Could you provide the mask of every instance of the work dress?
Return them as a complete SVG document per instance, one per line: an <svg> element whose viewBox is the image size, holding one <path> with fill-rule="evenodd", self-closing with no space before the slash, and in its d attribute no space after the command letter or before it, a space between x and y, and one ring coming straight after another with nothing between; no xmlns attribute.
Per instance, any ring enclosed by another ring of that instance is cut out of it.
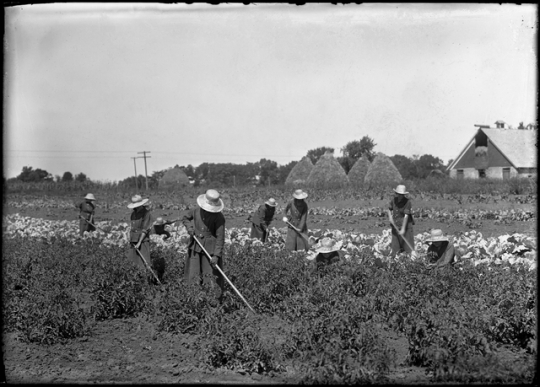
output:
<svg viewBox="0 0 540 387"><path fill-rule="evenodd" d="M263 243L266 242L268 234L268 228L273 219L275 212L275 207L264 204L258 207L257 211L252 214L249 219L252 224L250 237L258 239L262 241Z"/></svg>
<svg viewBox="0 0 540 387"><path fill-rule="evenodd" d="M414 241L413 230L414 220L412 215L410 199L406 198L399 203L398 198L394 197L390 202L389 209L392 213L392 216L395 224L398 229L397 230L391 225L392 237L391 246L392 252L392 256L404 251L410 253L412 253L411 249L404 240L405 238L413 248L414 246ZM403 237L399 235L399 231L402 227L405 215L408 215L407 223Z"/></svg>
<svg viewBox="0 0 540 387"><path fill-rule="evenodd" d="M428 262L434 264L436 268L442 267L455 264L460 255L455 249L453 244L448 241L443 241L439 247L432 243L427 250L427 254Z"/></svg>
<svg viewBox="0 0 540 387"><path fill-rule="evenodd" d="M225 236L225 219L222 213L214 213L206 211L201 208L195 208L186 212L181 221L191 235L188 245L188 253L185 264L184 273L185 280L189 284L195 283L198 284L217 284L219 288L219 298L223 296L224 279L217 269L213 268L209 259L194 238L194 235L203 246L210 256L214 256L218 258L218 266L223 270L224 266L223 257L222 258Z"/></svg>
<svg viewBox="0 0 540 387"><path fill-rule="evenodd" d="M78 206L80 212L80 216L85 219L79 219L80 225L80 236L83 236L85 231L91 232L95 231L95 227L87 222L94 224L94 219L95 205L90 201L82 201Z"/></svg>
<svg viewBox="0 0 540 387"><path fill-rule="evenodd" d="M131 215L130 221L131 227L129 236L130 238L130 247L128 254L129 259L136 265L146 270L145 265L140 256L135 249L135 247L143 231L146 231L145 236L140 245L139 250L142 255L150 267L152 266L150 255L149 236L152 225L152 217L151 213L144 205L141 210L134 209Z"/></svg>
<svg viewBox="0 0 540 387"><path fill-rule="evenodd" d="M289 202L285 208L285 216L289 217L289 222L296 227L303 233L306 234L308 230L307 225L308 205L302 200L298 202L294 201ZM302 250L309 251L309 243L294 230L289 225L285 245L285 249L292 251L297 251Z"/></svg>

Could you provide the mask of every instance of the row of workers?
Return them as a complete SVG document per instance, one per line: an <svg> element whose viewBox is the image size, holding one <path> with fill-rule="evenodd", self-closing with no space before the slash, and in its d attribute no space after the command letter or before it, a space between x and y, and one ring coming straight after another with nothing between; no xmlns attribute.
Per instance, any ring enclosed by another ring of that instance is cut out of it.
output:
<svg viewBox="0 0 540 387"><path fill-rule="evenodd" d="M225 236L225 218L222 212L224 204L218 191L211 189L196 198L198 207L188 210L181 220L189 233L188 254L185 264L185 278L188 283L197 282L206 274L213 273L220 288L223 289L224 282L214 264L223 269L223 251ZM287 203L284 213L288 227L285 248L292 251L313 250L309 258L319 263L330 263L340 260L344 254L341 243L331 238L317 239L312 247L307 237L307 224L308 206L305 200L309 194L298 188L293 194L293 200ZM165 222L160 218L153 222L148 199L135 195L128 206L132 211L130 219L130 246L129 257L135 264L144 266L140 255L150 263L150 254L149 237L152 232L169 238L170 234L164 227L177 221ZM411 200L406 196L408 193L403 185L398 185L394 190L394 196L388 206L387 213L392 229L392 240L391 244L393 255L404 251L411 253L414 245L413 234L414 219L412 215ZM427 253L429 265L439 267L455 262L456 251L449 239L443 235L442 230L432 230L431 237L426 242L431 243ZM269 225L274 221L277 202L271 197L255 211L248 219L251 223L251 237L267 242ZM80 232L95 230L94 217L95 207L94 203L95 199L94 195L88 194L79 206L81 219ZM202 246L209 253L210 259L206 258ZM195 237L200 243L196 244Z"/></svg>

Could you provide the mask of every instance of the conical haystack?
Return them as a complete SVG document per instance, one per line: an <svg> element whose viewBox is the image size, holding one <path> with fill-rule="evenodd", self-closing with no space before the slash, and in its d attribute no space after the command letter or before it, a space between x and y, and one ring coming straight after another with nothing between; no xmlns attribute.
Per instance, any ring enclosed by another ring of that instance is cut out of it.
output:
<svg viewBox="0 0 540 387"><path fill-rule="evenodd" d="M180 168L175 167L167 170L159 181L159 186L164 187L179 186L177 187L186 186L190 185L189 179L185 172Z"/></svg>
<svg viewBox="0 0 540 387"><path fill-rule="evenodd" d="M314 168L313 164L308 156L304 156L302 160L295 165L290 172L285 182L285 185L292 186L297 186L301 185L305 183L313 168Z"/></svg>
<svg viewBox="0 0 540 387"><path fill-rule="evenodd" d="M388 156L387 156L382 153L377 153L377 155L371 164L364 178L364 185L368 186L387 185L394 185L398 184L402 181L402 177L400 173Z"/></svg>
<svg viewBox="0 0 540 387"><path fill-rule="evenodd" d="M353 166L348 173L348 177L351 184L356 187L360 187L364 185L364 180L367 173L371 165L370 161L366 157L362 156L355 162Z"/></svg>
<svg viewBox="0 0 540 387"><path fill-rule="evenodd" d="M349 179L343 168L340 164L334 157L332 151L327 151L316 163L308 177L307 184L311 187L331 188L338 187L344 187L349 185Z"/></svg>

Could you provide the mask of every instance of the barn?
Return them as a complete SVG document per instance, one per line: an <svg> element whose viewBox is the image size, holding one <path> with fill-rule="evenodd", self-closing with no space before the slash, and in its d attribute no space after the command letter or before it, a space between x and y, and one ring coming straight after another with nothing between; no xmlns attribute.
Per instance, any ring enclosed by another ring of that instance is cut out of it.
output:
<svg viewBox="0 0 540 387"><path fill-rule="evenodd" d="M447 170L451 178L466 178L471 179L484 178L507 179L513 177L530 177L537 176L537 131L535 127L528 126L529 129L520 129L506 128L504 121L497 121L495 129L485 125L476 125L479 129L454 161L448 166Z"/></svg>

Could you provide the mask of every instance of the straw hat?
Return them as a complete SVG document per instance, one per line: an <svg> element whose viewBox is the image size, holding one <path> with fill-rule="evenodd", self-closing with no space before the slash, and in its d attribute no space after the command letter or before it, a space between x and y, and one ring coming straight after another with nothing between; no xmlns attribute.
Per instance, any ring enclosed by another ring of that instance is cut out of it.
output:
<svg viewBox="0 0 540 387"><path fill-rule="evenodd" d="M89 200L94 200L94 201L96 200L93 194L89 193L83 198Z"/></svg>
<svg viewBox="0 0 540 387"><path fill-rule="evenodd" d="M315 251L318 253L328 253L332 252L337 251L341 248L343 242L341 241L337 242L331 238L322 238L314 247Z"/></svg>
<svg viewBox="0 0 540 387"><path fill-rule="evenodd" d="M425 240L426 244L428 242L437 242L448 241L450 240L446 237L444 237L442 230L438 229L435 229L431 230L431 236L427 239Z"/></svg>
<svg viewBox="0 0 540 387"><path fill-rule="evenodd" d="M201 195L197 198L197 204L203 209L209 212L217 213L222 211L224 207L224 202L220 199L220 195L217 190L208 189L205 194Z"/></svg>
<svg viewBox="0 0 540 387"><path fill-rule="evenodd" d="M155 222L156 225L160 225L164 223L163 219L162 217L158 217Z"/></svg>
<svg viewBox="0 0 540 387"><path fill-rule="evenodd" d="M269 199L264 203L270 206L275 207L277 206L277 201L276 203L275 199L271 198Z"/></svg>
<svg viewBox="0 0 540 387"><path fill-rule="evenodd" d="M308 195L307 193L302 191L302 189L298 189L294 191L293 196L296 199L304 199L308 197Z"/></svg>
<svg viewBox="0 0 540 387"><path fill-rule="evenodd" d="M136 195L131 198L131 202L127 207L131 209L137 208L137 207L145 205L149 200L150 199L143 199L140 195Z"/></svg>
<svg viewBox="0 0 540 387"><path fill-rule="evenodd" d="M399 194L405 195L409 193L406 190L406 189L405 185L398 185L394 191L395 192Z"/></svg>

